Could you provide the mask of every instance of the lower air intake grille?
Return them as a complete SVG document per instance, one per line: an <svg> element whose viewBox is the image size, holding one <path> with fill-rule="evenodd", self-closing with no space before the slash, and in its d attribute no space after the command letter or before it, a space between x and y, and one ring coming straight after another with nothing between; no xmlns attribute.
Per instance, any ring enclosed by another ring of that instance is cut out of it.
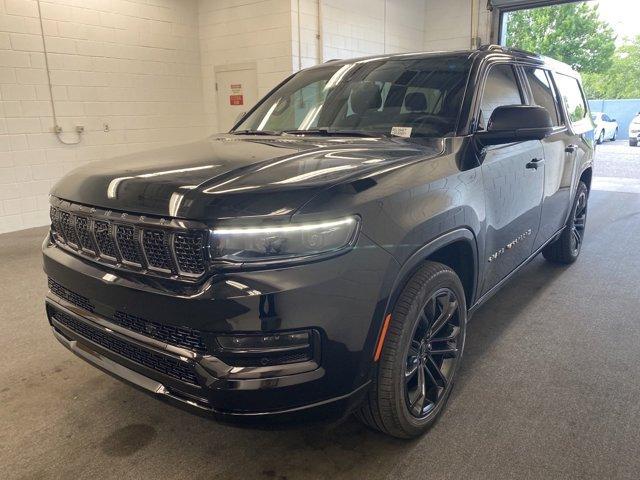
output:
<svg viewBox="0 0 640 480"><path fill-rule="evenodd" d="M113 317L112 321L124 328L143 334L172 345L184 347L195 351L202 352L206 352L206 347L198 332L184 328L167 325L154 322L120 311L116 311Z"/></svg>
<svg viewBox="0 0 640 480"><path fill-rule="evenodd" d="M197 377L192 367L189 365L169 357L152 352L108 334L81 321L56 310L53 314L53 318L66 327L85 338L113 352L134 362L187 383L198 385Z"/></svg>
<svg viewBox="0 0 640 480"><path fill-rule="evenodd" d="M163 324L145 319L122 311L116 311L108 320L122 327L172 345L186 348L190 350L202 353L206 352L207 348L203 338L199 331L177 326ZM78 307L91 312L95 311L94 305L85 297L75 293L61 285L49 277L48 282L49 289L57 296L64 299Z"/></svg>
<svg viewBox="0 0 640 480"><path fill-rule="evenodd" d="M75 293L69 290L61 285L50 278L48 278L48 287L51 291L53 293L59 297L64 299L78 307L83 309L87 311L94 312L95 308L87 298L81 295Z"/></svg>

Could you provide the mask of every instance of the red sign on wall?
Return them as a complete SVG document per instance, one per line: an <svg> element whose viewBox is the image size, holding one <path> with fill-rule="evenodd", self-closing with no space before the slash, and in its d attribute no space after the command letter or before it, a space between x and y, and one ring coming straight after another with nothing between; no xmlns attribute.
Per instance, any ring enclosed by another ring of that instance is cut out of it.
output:
<svg viewBox="0 0 640 480"><path fill-rule="evenodd" d="M243 95L239 94L241 95L230 95L229 99L230 101L230 105L234 106L239 105L243 105Z"/></svg>

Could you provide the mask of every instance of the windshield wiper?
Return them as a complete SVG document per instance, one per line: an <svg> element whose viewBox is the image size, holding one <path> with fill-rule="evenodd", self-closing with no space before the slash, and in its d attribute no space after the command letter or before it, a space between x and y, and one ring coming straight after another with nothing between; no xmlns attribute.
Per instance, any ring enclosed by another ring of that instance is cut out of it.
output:
<svg viewBox="0 0 640 480"><path fill-rule="evenodd" d="M282 134L280 132L265 130L252 130L247 129L243 130L238 130L231 132L231 134L238 135L260 135L277 136Z"/></svg>
<svg viewBox="0 0 640 480"><path fill-rule="evenodd" d="M368 132L357 130L331 130L323 128L318 129L313 129L301 130L297 129L289 130L285 130L281 133L287 134L298 135L307 135L330 136L350 136L359 137L376 138L385 135L381 133Z"/></svg>

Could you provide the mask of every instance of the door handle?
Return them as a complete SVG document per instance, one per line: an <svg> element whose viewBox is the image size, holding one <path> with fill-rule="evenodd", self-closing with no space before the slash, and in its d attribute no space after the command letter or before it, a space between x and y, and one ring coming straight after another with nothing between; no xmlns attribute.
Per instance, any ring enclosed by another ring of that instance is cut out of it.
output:
<svg viewBox="0 0 640 480"><path fill-rule="evenodd" d="M538 169L539 166L544 164L544 159L540 158L535 158L526 164L526 168L529 169Z"/></svg>
<svg viewBox="0 0 640 480"><path fill-rule="evenodd" d="M574 153L576 152L578 148L577 145L569 145L565 148L565 152L568 153Z"/></svg>

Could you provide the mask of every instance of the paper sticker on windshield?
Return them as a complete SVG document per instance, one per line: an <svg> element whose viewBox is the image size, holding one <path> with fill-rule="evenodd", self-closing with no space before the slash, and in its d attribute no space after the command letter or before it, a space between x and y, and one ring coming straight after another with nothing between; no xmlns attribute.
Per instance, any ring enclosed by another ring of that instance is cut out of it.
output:
<svg viewBox="0 0 640 480"><path fill-rule="evenodd" d="M395 136L408 138L410 137L412 132L412 128L410 127L405 127L393 126L391 130L391 135Z"/></svg>

